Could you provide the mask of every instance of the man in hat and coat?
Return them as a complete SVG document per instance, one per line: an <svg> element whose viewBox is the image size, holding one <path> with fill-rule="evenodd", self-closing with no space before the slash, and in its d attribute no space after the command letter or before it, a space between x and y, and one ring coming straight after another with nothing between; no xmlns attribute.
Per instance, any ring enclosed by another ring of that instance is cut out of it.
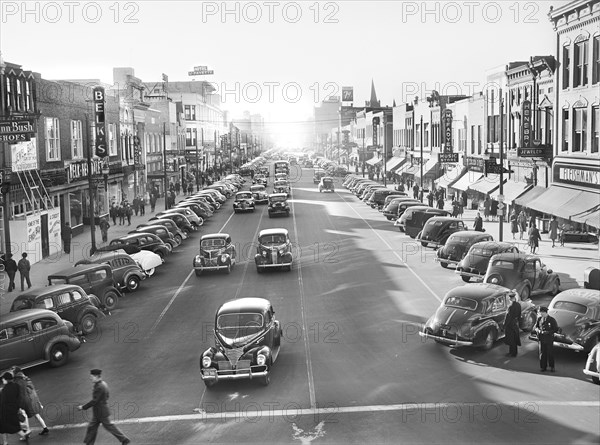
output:
<svg viewBox="0 0 600 445"><path fill-rule="evenodd" d="M90 372L90 378L94 384L92 400L84 405L79 405L77 409L82 410L93 409L93 417L88 426L84 440L84 444L93 445L95 442L99 425L102 424L106 430L112 434L124 445L129 444L130 440L110 421L110 413L107 401L109 397L109 392L108 385L102 379L102 371L99 369L92 369Z"/></svg>
<svg viewBox="0 0 600 445"><path fill-rule="evenodd" d="M504 320L505 338L505 342L509 347L509 351L505 356L517 357L517 347L521 345L519 331L519 323L521 316L521 306L516 300L516 291L513 289L509 294L510 304Z"/></svg>
<svg viewBox="0 0 600 445"><path fill-rule="evenodd" d="M50 432L41 414L43 407L39 399L37 392L33 383L29 377L25 375L20 367L13 367L12 371L14 375L14 383L16 383L20 390L20 395L27 418L35 417L43 428L39 435L46 435Z"/></svg>
<svg viewBox="0 0 600 445"><path fill-rule="evenodd" d="M3 385L0 395L0 434L2 438L2 444L8 444L7 434L19 434L24 441L28 444L29 433L22 430L21 425L21 420L19 417L19 411L24 408L20 393L19 387L13 382L13 374L9 372L5 372L1 377Z"/></svg>
<svg viewBox="0 0 600 445"><path fill-rule="evenodd" d="M558 330L558 326L556 320L552 317L548 315L548 307L540 307L539 312L539 316L536 322L534 330L537 334L540 364L540 372L546 372L548 364L550 367L550 371L555 373L555 364L553 350L554 335Z"/></svg>

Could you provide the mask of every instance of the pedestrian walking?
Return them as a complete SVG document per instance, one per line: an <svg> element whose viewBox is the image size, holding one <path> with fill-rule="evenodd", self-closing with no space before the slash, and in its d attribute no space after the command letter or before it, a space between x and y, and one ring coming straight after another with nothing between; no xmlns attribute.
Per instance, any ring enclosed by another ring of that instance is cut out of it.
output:
<svg viewBox="0 0 600 445"><path fill-rule="evenodd" d="M125 207L123 203L119 206L118 211L119 221L119 225L123 225L125 221L126 214L125 213Z"/></svg>
<svg viewBox="0 0 600 445"><path fill-rule="evenodd" d="M414 199L418 199L419 197L419 186L416 184L414 184L413 189L413 195Z"/></svg>
<svg viewBox="0 0 600 445"><path fill-rule="evenodd" d="M109 216L113 221L113 225L115 225L117 224L116 219L118 215L118 209L115 203L112 203L111 207L109 211Z"/></svg>
<svg viewBox="0 0 600 445"><path fill-rule="evenodd" d="M560 226L559 237L560 246L564 246L565 238L565 233L567 230L568 226L565 224L564 224Z"/></svg>
<svg viewBox="0 0 600 445"><path fill-rule="evenodd" d="M175 184L175 191L177 196L180 192L181 186L180 187L180 183L178 180Z"/></svg>
<svg viewBox="0 0 600 445"><path fill-rule="evenodd" d="M540 371L544 373L549 365L551 372L555 372L555 364L553 347L554 335L558 330L558 326L556 320L552 317L548 315L548 308L543 306L539 310L539 316L536 322L534 331L536 332L538 339L538 345L540 365Z"/></svg>
<svg viewBox="0 0 600 445"><path fill-rule="evenodd" d="M19 261L17 267L20 273L21 291L22 293L24 290L24 282L27 281L28 288L32 287L30 278L30 274L31 264L27 258L28 254L24 252L22 253L22 257Z"/></svg>
<svg viewBox="0 0 600 445"><path fill-rule="evenodd" d="M439 209L443 209L444 207L444 203L443 196L440 194L439 193L437 200L437 208Z"/></svg>
<svg viewBox="0 0 600 445"><path fill-rule="evenodd" d="M107 219L103 217L102 219L101 217L99 224L101 232L103 242L107 242L108 238L108 230L110 227L110 225Z"/></svg>
<svg viewBox="0 0 600 445"><path fill-rule="evenodd" d="M516 290L513 289L509 294L510 304L504 320L505 338L505 342L509 347L509 351L505 356L517 357L518 346L521 346L519 322L521 315L521 306L516 300Z"/></svg>
<svg viewBox="0 0 600 445"><path fill-rule="evenodd" d="M549 234L550 238L552 241L552 246L554 249L555 245L555 242L558 236L558 222L555 215L552 215L551 220L549 224Z"/></svg>
<svg viewBox="0 0 600 445"><path fill-rule="evenodd" d="M70 249L72 237L72 230L69 223L65 222L62 228L61 233L61 237L63 242L64 252L68 254L70 253Z"/></svg>
<svg viewBox="0 0 600 445"><path fill-rule="evenodd" d="M451 216L455 218L458 218L459 210L459 204L457 200L458 199L453 199L451 203L452 207L452 214Z"/></svg>
<svg viewBox="0 0 600 445"><path fill-rule="evenodd" d="M462 204L463 208L466 208L468 205L468 196L466 191L463 191L462 195Z"/></svg>
<svg viewBox="0 0 600 445"><path fill-rule="evenodd" d="M515 235L519 230L518 218L516 214L516 212L513 208L509 217L509 221L511 226L511 229L513 240L515 239Z"/></svg>
<svg viewBox="0 0 600 445"><path fill-rule="evenodd" d="M489 221L490 215L491 201L489 196L486 196L485 200L484 201L484 216L486 221Z"/></svg>
<svg viewBox="0 0 600 445"><path fill-rule="evenodd" d="M494 200L491 200L490 207L490 216L492 221L496 221L498 217L497 213L498 209L498 201Z"/></svg>
<svg viewBox="0 0 600 445"><path fill-rule="evenodd" d="M14 377L14 383L16 383L20 391L19 393L27 419L35 417L43 429L38 435L48 435L49 430L41 414L43 408L34 385L30 378L25 375L20 367L14 367L12 370ZM29 423L27 420L27 430L30 434Z"/></svg>
<svg viewBox="0 0 600 445"><path fill-rule="evenodd" d="M140 211L140 215L143 216L145 215L145 210L146 200L145 196L140 196L139 207Z"/></svg>
<svg viewBox="0 0 600 445"><path fill-rule="evenodd" d="M539 231L534 222L529 229L528 236L530 249L530 253L535 254L539 246L539 242L541 238Z"/></svg>
<svg viewBox="0 0 600 445"><path fill-rule="evenodd" d="M92 399L84 405L79 405L78 410L86 410L92 407L93 413L93 419L89 422L84 440L84 444L93 445L96 439L98 429L101 423L106 430L112 434L124 445L129 444L130 440L110 421L110 413L107 401L109 397L109 392L108 385L103 381L101 376L102 372L100 369L92 369L90 372L90 378L94 384Z"/></svg>
<svg viewBox="0 0 600 445"><path fill-rule="evenodd" d="M18 269L17 263L15 261L12 254L7 254L4 261L5 270L8 275L9 279L9 283L8 292L12 292L15 288L15 276Z"/></svg>
<svg viewBox="0 0 600 445"><path fill-rule="evenodd" d="M519 225L520 238L518 239L522 240L523 239L523 235L525 232L527 228L527 217L524 211L522 209L517 218L517 221Z"/></svg>
<svg viewBox="0 0 600 445"><path fill-rule="evenodd" d="M483 220L480 213L478 211L477 215L474 220L474 227L473 225L474 230L480 232L484 232L483 225Z"/></svg>
<svg viewBox="0 0 600 445"><path fill-rule="evenodd" d="M155 209L157 198L155 193L153 192L150 196L150 200L151 212L152 214L155 210Z"/></svg>
<svg viewBox="0 0 600 445"><path fill-rule="evenodd" d="M427 196L428 202L429 207L433 207L434 201L434 195L432 191L430 191Z"/></svg>
<svg viewBox="0 0 600 445"><path fill-rule="evenodd" d="M127 219L128 223L128 226L132 225L131 224L131 218L133 214L133 210L131 205L127 205L125 208L125 215Z"/></svg>
<svg viewBox="0 0 600 445"><path fill-rule="evenodd" d="M139 210L139 196L136 196L133 201L133 209L135 213L136 216L138 216Z"/></svg>
<svg viewBox="0 0 600 445"><path fill-rule="evenodd" d="M14 383L13 374L7 371L1 377L3 387L0 393L0 432L3 445L8 445L7 434L19 434L22 440L28 443L29 434L23 431L21 425L21 416L24 417L23 410L23 404L20 395L19 387Z"/></svg>

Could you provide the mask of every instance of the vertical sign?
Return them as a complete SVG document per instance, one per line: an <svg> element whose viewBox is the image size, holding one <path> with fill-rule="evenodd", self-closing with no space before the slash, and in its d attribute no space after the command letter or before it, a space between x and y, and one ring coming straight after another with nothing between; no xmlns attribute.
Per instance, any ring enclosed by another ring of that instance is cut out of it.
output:
<svg viewBox="0 0 600 445"><path fill-rule="evenodd" d="M105 158L108 154L107 147L105 121L105 92L104 88L99 86L93 89L94 116L95 122L95 140L96 142L95 155L101 158Z"/></svg>
<svg viewBox="0 0 600 445"><path fill-rule="evenodd" d="M446 109L443 114L444 132L444 153L450 153L453 151L452 138L452 128L453 114L451 109Z"/></svg>
<svg viewBox="0 0 600 445"><path fill-rule="evenodd" d="M377 131L380 119L378 118L380 117L374 117L373 120L373 146L378 146L378 138Z"/></svg>
<svg viewBox="0 0 600 445"><path fill-rule="evenodd" d="M531 148L531 130L532 132L531 123L532 116L531 113L531 101L525 100L522 104L521 142L521 148Z"/></svg>

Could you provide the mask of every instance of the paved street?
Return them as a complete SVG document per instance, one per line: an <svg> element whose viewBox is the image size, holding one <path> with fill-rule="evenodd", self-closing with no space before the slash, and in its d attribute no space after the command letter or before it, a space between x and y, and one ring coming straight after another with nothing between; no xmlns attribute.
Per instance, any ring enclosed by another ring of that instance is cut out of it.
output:
<svg viewBox="0 0 600 445"><path fill-rule="evenodd" d="M134 444L265 443L579 443L596 443L600 434L600 389L582 373L586 355L557 350L557 374L539 374L536 344L523 335L518 358L505 358L506 347L499 343L490 351L447 348L421 338L417 333L450 288L464 284L459 276L433 262L434 250L423 248L338 184L335 194L320 194L312 181L312 169L303 169L293 178L292 217L268 219L265 205L252 214L233 214L230 201L176 250L138 292L125 295L111 316L100 321L100 331L72 355L68 364L58 369L42 366L26 371L37 386L52 433L43 439L33 438L32 443L59 444L82 443L88 417L74 408L91 397L90 368L101 368L111 391L110 405L115 419ZM264 387L253 381L223 382L207 391L199 376L199 355L211 344L215 310L223 301L246 296L258 296L270 299L283 326L282 350L274 367L270 386ZM241 260L230 274L212 273L195 276L191 267L201 233L228 232L237 246ZM258 230L271 227L285 227L294 243L295 263L292 272L272 271L257 275L253 259ZM573 287L582 282L584 268L597 263L598 246L575 244L553 250L544 238L539 251L547 265L560 273L563 287ZM89 231L74 238L73 254L35 264L32 269L34 285L45 285L45 275L74 263L88 251L82 246L89 242ZM128 231L151 216L133 218L131 227L113 226L109 232L109 240ZM106 431L100 431L98 444L116 443ZM497 223L488 222L484 227L497 238ZM534 298L536 305L550 301L550 296ZM2 312L8 309L11 293L2 302ZM505 240L512 238L505 223ZM165 207L159 200L157 211ZM464 217L473 220L469 210Z"/></svg>

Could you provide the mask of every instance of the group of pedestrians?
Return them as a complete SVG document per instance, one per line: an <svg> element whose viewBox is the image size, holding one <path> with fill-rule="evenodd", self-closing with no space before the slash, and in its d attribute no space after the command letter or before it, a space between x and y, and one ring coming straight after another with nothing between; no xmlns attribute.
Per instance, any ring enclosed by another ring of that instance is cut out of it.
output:
<svg viewBox="0 0 600 445"><path fill-rule="evenodd" d="M50 431L42 416L43 408L33 382L23 372L20 367L14 367L9 371L5 372L1 377L3 386L0 392L0 433L2 440L1 445L8 445L7 435L18 434L21 441L28 443L32 432L30 428L29 419L35 418L42 428L38 435L44 436L48 435ZM90 378L93 383L92 399L85 404L77 406L78 410L82 411L92 408L93 415L88 425L84 439L85 445L93 445L96 439L99 426L103 425L122 445L130 444L130 439L113 424L110 418L110 411L108 406L109 392L108 384L102 380L102 370L93 368L90 372Z"/></svg>
<svg viewBox="0 0 600 445"><path fill-rule="evenodd" d="M32 287L30 277L31 264L27 258L28 255L25 251L18 263L14 260L12 254L2 255L1 262L9 278L8 292L12 292L16 288L15 280L16 272L20 272L21 291L24 291L24 284L27 283L29 289Z"/></svg>
<svg viewBox="0 0 600 445"><path fill-rule="evenodd" d="M509 216L509 223L510 223L513 240L516 239L516 233L519 232L519 239L522 240L525 233L527 234L527 238L530 249L530 253L535 254L539 247L539 243L541 240L541 236L534 217L530 218L528 223L528 217L524 210L521 210L517 216L516 210L513 209ZM552 248L556 247L556 241L558 240L561 246L564 246L564 233L566 229L566 225L559 226L556 215L552 215L548 228L549 232L549 237L552 242Z"/></svg>
<svg viewBox="0 0 600 445"><path fill-rule="evenodd" d="M113 225L117 226L117 217L119 220L119 225L124 225L126 219L129 226L131 223L131 218L134 212L133 206L126 200L123 200L118 206L117 203L113 202L110 208L109 213L110 218L113 220ZM139 201L137 209L139 210Z"/></svg>

